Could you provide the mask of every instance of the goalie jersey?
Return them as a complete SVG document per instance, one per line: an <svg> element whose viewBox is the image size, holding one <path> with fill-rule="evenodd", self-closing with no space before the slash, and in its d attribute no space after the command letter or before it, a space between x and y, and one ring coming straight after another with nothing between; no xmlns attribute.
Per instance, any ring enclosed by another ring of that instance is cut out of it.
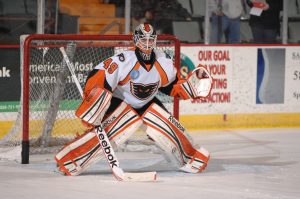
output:
<svg viewBox="0 0 300 199"><path fill-rule="evenodd" d="M141 108L155 97L159 89L166 94L170 94L173 85L177 80L177 71L173 64L173 61L163 51L155 50L151 53L154 53L153 58L149 64L144 64L141 60L139 53L134 50L128 50L107 59L96 66L89 76L85 88L85 93L87 94L89 90L95 86L95 84L112 92L114 97L121 99L134 108Z"/></svg>

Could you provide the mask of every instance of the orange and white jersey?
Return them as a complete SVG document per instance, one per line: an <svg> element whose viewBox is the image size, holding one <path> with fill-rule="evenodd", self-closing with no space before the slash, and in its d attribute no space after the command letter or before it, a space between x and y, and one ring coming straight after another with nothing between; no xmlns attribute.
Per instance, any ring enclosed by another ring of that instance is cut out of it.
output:
<svg viewBox="0 0 300 199"><path fill-rule="evenodd" d="M121 99L134 108L141 108L156 96L159 88L164 87L168 85L176 79L177 71L173 64L172 60L168 58L164 52L157 50L154 51L155 55L155 60L152 66L147 66L139 62L134 50L129 50L122 53L109 58L98 65L94 68L104 72L105 76L105 80L109 85L113 93L113 96Z"/></svg>

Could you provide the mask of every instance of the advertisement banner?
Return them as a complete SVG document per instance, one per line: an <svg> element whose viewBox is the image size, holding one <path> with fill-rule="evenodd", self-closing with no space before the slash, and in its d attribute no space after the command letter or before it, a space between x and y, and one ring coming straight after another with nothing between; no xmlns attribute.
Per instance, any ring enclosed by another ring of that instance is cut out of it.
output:
<svg viewBox="0 0 300 199"><path fill-rule="evenodd" d="M0 48L0 94L0 112L13 112L17 111L17 110L19 103L21 93L20 74L20 57L19 48L7 48L9 49Z"/></svg>
<svg viewBox="0 0 300 199"><path fill-rule="evenodd" d="M300 47L286 46L267 46L263 47L251 46L183 46L181 49L181 59L182 65L181 72L187 73L192 68L201 65L205 66L209 71L214 79L211 95L205 99L189 100L180 102L180 106L181 114L186 115L195 114L221 114L254 113L295 113L300 112Z"/></svg>
<svg viewBox="0 0 300 199"><path fill-rule="evenodd" d="M299 111L300 101L300 47L288 47L290 48L286 48L286 55L285 76L285 82L286 86L285 91L285 104L289 104L289 106L291 106L295 109Z"/></svg>
<svg viewBox="0 0 300 199"><path fill-rule="evenodd" d="M221 46L183 45L181 48L181 65L180 72L182 77L186 77L193 69L201 65L207 68L213 78L213 86L211 94L206 99L186 100L180 100L180 116L199 116L204 115L207 119L209 115L218 117L223 116L222 121L228 121L228 115L239 115L239 118L235 117L232 121L242 121L249 120L248 114L253 118L260 118L262 114L271 115L277 114L276 124L282 122L283 117L287 119L286 123L300 124L291 118L297 118L300 111L300 46L256 46L252 45L248 46ZM7 49L0 49L0 114L4 112L17 112L19 106L19 102L21 91L19 57L19 48L11 48ZM56 73L61 64L62 58L58 58L58 63L51 63L50 53L61 57L61 53L52 53L36 50L43 58L43 62L38 61L30 66L31 75L30 80L30 84L36 88L36 90L41 90L40 96L42 96L43 88L50 84L56 84ZM96 62L90 61L84 61L79 58L75 58L74 63L80 83L84 84L88 73L100 60ZM80 96L77 97L63 96L63 100L60 105L63 110L70 110L70 107L64 109L70 100L74 100L80 103ZM74 84L70 74L66 74L66 89L70 89ZM79 50L75 53L79 53L76 57L81 57L82 52ZM274 117L267 124L275 123ZM255 119L252 124L258 123L260 119ZM215 117L212 121L212 126L215 126ZM267 121L267 116L260 121Z"/></svg>
<svg viewBox="0 0 300 199"><path fill-rule="evenodd" d="M221 113L227 110L231 106L232 96L232 90L233 68L233 52L231 47L219 47L217 48L192 46L188 47L186 46L181 48L181 74L186 74L196 67L201 65L205 67L209 71L213 78L213 85L211 94L207 98L188 101L181 101L180 103L183 108L183 114L191 113L191 114L215 112L217 113ZM202 109L207 109L209 106L211 111L205 110Z"/></svg>
<svg viewBox="0 0 300 199"><path fill-rule="evenodd" d="M256 99L256 104L280 104L284 103L284 98L285 76L285 49L281 49L279 48L275 49L265 48L258 48L257 52L258 52L257 58L258 62L257 63L257 76Z"/></svg>

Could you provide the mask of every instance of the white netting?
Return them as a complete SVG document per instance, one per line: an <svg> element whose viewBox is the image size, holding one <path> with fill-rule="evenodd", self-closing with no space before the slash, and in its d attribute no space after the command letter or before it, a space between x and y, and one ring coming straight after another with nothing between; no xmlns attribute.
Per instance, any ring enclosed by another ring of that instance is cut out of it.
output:
<svg viewBox="0 0 300 199"><path fill-rule="evenodd" d="M77 133L82 134L85 129L79 119L74 116L74 111L78 106L81 101L81 97L63 58L62 52L58 48L64 47L70 60L74 64L76 76L83 88L89 72L98 64L102 61L115 54L118 54L134 45L130 40L126 41L119 41L115 40L53 40L49 39L37 40L32 40L28 49L30 57L29 64L29 71L21 71L24 72L29 72L30 83L29 96L29 129L30 153L56 152L64 144L68 141L72 140ZM0 140L0 149L13 148L21 145L22 131L21 125L23 121L21 110L14 118L16 121L11 130ZM174 45L173 41L159 40L157 46L171 55L174 55ZM148 142L142 132L138 132L128 143L135 143L135 140L139 140L147 146ZM172 98L160 94L160 98L170 111L173 109L173 105ZM23 46L21 43L21 62L23 62ZM2 151L0 150L0 160Z"/></svg>

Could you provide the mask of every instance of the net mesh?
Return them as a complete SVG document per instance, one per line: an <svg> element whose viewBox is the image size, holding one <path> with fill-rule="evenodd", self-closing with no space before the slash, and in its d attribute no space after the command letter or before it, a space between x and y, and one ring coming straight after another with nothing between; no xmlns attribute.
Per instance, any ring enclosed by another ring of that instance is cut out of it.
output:
<svg viewBox="0 0 300 199"><path fill-rule="evenodd" d="M56 152L66 143L73 139L76 134L82 134L86 129L78 118L76 118L74 113L76 109L81 102L81 95L72 78L60 48L63 47L66 51L67 55L74 66L76 76L82 88L90 71L97 65L109 57L122 52L133 47L133 43L129 40L125 41L111 40L56 40L50 39L36 40L32 39L29 48L24 49L29 51L29 70L23 72L29 72L29 131L30 153L52 153ZM20 147L22 135L22 124L24 120L22 116L22 108L15 117L15 123L10 132L3 137L0 142L0 153L4 154L6 149ZM158 40L157 47L167 53L174 58L174 45L173 41L167 40ZM139 143L139 145L149 145L149 142L143 132L136 132L132 138L125 143ZM160 99L169 110L173 111L173 99L161 93L158 96ZM21 45L21 63L24 59L23 54L23 45ZM123 145L122 150L127 150Z"/></svg>

